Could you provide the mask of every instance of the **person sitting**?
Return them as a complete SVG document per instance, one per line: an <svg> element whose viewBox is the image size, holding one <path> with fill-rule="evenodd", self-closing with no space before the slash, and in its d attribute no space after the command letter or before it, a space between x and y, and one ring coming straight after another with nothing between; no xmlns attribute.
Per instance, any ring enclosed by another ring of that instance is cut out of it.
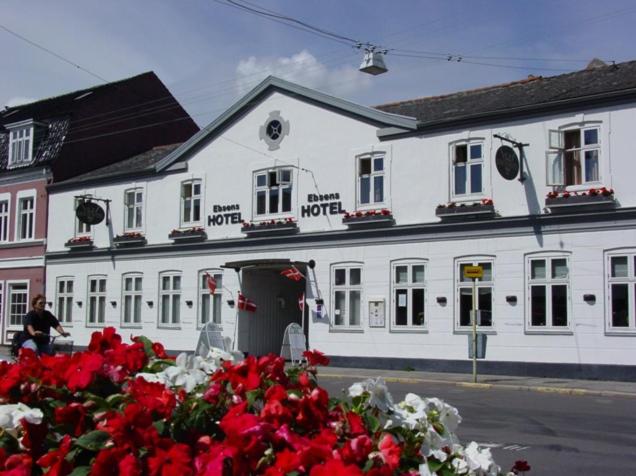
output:
<svg viewBox="0 0 636 476"><path fill-rule="evenodd" d="M59 334L65 337L70 336L70 333L66 332L53 314L45 309L46 299L42 294L38 294L31 300L32 310L27 313L23 319L25 339L20 347L31 349L39 355L44 353L50 355L54 354L53 348L50 341L50 332L51 328L55 329Z"/></svg>

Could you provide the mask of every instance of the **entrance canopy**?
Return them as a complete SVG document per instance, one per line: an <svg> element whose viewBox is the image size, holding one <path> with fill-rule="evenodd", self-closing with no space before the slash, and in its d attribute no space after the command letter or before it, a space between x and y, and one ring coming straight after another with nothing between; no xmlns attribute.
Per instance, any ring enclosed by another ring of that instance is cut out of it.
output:
<svg viewBox="0 0 636 476"><path fill-rule="evenodd" d="M315 266L315 261L311 260L307 262L303 261L294 261L287 259L255 259L251 260L244 260L227 262L220 267L232 269L238 272L245 268L258 268L279 269L283 269L292 266L305 269L308 268L313 269Z"/></svg>

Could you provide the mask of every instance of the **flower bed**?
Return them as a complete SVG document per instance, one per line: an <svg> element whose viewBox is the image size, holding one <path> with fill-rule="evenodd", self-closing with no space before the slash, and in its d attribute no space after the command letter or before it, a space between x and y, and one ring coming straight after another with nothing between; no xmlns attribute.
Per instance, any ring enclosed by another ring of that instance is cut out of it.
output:
<svg viewBox="0 0 636 476"><path fill-rule="evenodd" d="M466 203L462 203L458 204L454 202L450 202L447 204L441 204L437 206L435 212L437 216L443 219L462 218L484 218L493 217L495 214L493 199L485 198L478 202Z"/></svg>
<svg viewBox="0 0 636 476"><path fill-rule="evenodd" d="M144 235L138 232L129 232L121 235L118 235L113 238L113 242L117 247L124 246L140 246L146 244L146 239Z"/></svg>
<svg viewBox="0 0 636 476"><path fill-rule="evenodd" d="M276 234L289 233L296 233L298 230L298 223L291 217L286 219L265 221L259 222L251 222L243 221L242 223L241 232L249 236L253 236L263 234L268 234L272 233Z"/></svg>
<svg viewBox="0 0 636 476"><path fill-rule="evenodd" d="M551 212L572 211L579 209L585 209L585 210L610 208L615 206L614 189L600 188L592 188L585 192L570 192L566 191L562 192L549 192L546 197L545 205Z"/></svg>
<svg viewBox="0 0 636 476"><path fill-rule="evenodd" d="M92 237L88 236L81 236L79 237L71 238L65 243L65 247L72 248L70 249L75 249L92 248L94 243Z"/></svg>
<svg viewBox="0 0 636 476"><path fill-rule="evenodd" d="M179 229L174 229L169 233L169 238L175 241L201 241L207 239L207 235L203 227L191 227L193 228Z"/></svg>
<svg viewBox="0 0 636 476"><path fill-rule="evenodd" d="M379 210L373 210L350 212L345 212L342 222L344 224L351 228L353 227L370 225L375 226L389 226L394 224L394 218L391 211L388 209L381 209Z"/></svg>
<svg viewBox="0 0 636 476"><path fill-rule="evenodd" d="M32 351L23 349L17 363L0 362L0 473L19 476L33 474L110 476L114 474L164 476L221 475L236 476L258 474L269 476L302 475L316 476L469 475L501 475L488 450L479 448L475 442L461 447L454 432L461 419L456 409L437 399L408 394L403 402L394 403L382 379L369 380L351 385L346 398L333 399L318 385L316 365L329 363L327 358L317 351L305 352L306 364L286 368L283 358L272 355L244 359L214 348L206 358L182 354L174 360L167 357L162 345L139 336L126 345L112 327L93 333L88 350L74 354L37 357ZM525 462L518 462L513 474L530 469Z"/></svg>

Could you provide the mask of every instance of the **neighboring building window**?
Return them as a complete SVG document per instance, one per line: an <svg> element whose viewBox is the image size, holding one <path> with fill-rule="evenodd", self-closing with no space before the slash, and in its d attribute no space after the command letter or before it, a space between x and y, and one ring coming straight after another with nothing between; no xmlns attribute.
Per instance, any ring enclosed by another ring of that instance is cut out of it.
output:
<svg viewBox="0 0 636 476"><path fill-rule="evenodd" d="M293 178L291 169L287 168L276 168L274 169L262 170L254 173L254 205L255 215L257 218L262 216L286 214L292 212L292 192L293 186L292 182Z"/></svg>
<svg viewBox="0 0 636 476"><path fill-rule="evenodd" d="M23 319L29 309L28 300L28 283L8 283L8 317L9 325L14 327L18 326L23 327Z"/></svg>
<svg viewBox="0 0 636 476"><path fill-rule="evenodd" d="M548 161L548 185L562 186L600 183L600 126L592 126L563 130L550 130Z"/></svg>
<svg viewBox="0 0 636 476"><path fill-rule="evenodd" d="M88 324L99 325L103 325L105 322L106 296L106 277L102 276L94 276L88 278Z"/></svg>
<svg viewBox="0 0 636 476"><path fill-rule="evenodd" d="M375 206L385 203L385 156L382 154L362 155L357 158L357 171L358 179L357 188L358 206L364 207L372 205Z"/></svg>
<svg viewBox="0 0 636 476"><path fill-rule="evenodd" d="M421 261L414 262L398 262L393 264L392 269L392 282L393 290L392 294L393 312L393 325L398 328L423 328L425 324L425 262Z"/></svg>
<svg viewBox="0 0 636 476"><path fill-rule="evenodd" d="M355 327L359 328L361 324L361 300L362 286L361 282L362 272L362 267L359 265L337 265L332 268L332 280L333 326L339 328Z"/></svg>
<svg viewBox="0 0 636 476"><path fill-rule="evenodd" d="M127 190L124 193L124 198L125 220L124 227L125 231L140 230L143 225L143 190L139 188L135 189Z"/></svg>
<svg viewBox="0 0 636 476"><path fill-rule="evenodd" d="M476 282L477 296L477 307L478 311L477 322L477 326L488 329L493 327L493 292L494 288L493 273L493 264L492 260L463 260L457 261L456 274L456 324L458 328L470 329L472 325L473 305L473 279L464 277L464 268L467 266L481 266L483 269L483 277Z"/></svg>
<svg viewBox="0 0 636 476"><path fill-rule="evenodd" d="M569 301L570 291L568 258L564 256L546 257L536 256L529 256L527 262L527 286L529 310L529 317L528 321L529 329L538 330L550 329L561 330L567 328L569 321Z"/></svg>
<svg viewBox="0 0 636 476"><path fill-rule="evenodd" d="M9 225L9 200L0 200L0 242L8 241L9 233L8 235Z"/></svg>
<svg viewBox="0 0 636 476"><path fill-rule="evenodd" d="M35 216L35 196L26 196L18 199L18 215L17 226L18 240L29 240L34 238Z"/></svg>
<svg viewBox="0 0 636 476"><path fill-rule="evenodd" d="M469 142L465 143L456 144L452 146L452 168L453 196L459 198L466 196L483 195L483 170L484 166L483 147L482 143Z"/></svg>
<svg viewBox="0 0 636 476"><path fill-rule="evenodd" d="M122 277L122 325L135 326L141 325L142 290L143 279L141 274L127 274Z"/></svg>
<svg viewBox="0 0 636 476"><path fill-rule="evenodd" d="M607 261L608 272L609 308L609 312L608 329L614 331L636 331L636 251L625 252L609 255Z"/></svg>
<svg viewBox="0 0 636 476"><path fill-rule="evenodd" d="M32 158L33 132L33 127L30 126L12 129L10 130L9 155L9 166L17 166L30 163Z"/></svg>
<svg viewBox="0 0 636 476"><path fill-rule="evenodd" d="M81 199L77 198L74 202L73 216L75 216L75 236L83 236L90 235L91 231L91 225L82 222L77 218L76 214L76 210L78 205L86 199ZM90 198L90 195L85 195L86 198Z"/></svg>
<svg viewBox="0 0 636 476"><path fill-rule="evenodd" d="M202 189L201 180L192 180L181 183L181 226L189 226L200 223L201 219L201 209Z"/></svg>
<svg viewBox="0 0 636 476"><path fill-rule="evenodd" d="M199 326L204 326L207 322L211 322L221 324L222 287L222 275L221 271L209 270L200 272L198 279L199 284L198 288L199 292L199 317L198 322ZM214 293L212 293L208 284L208 275L213 279L216 287Z"/></svg>
<svg viewBox="0 0 636 476"><path fill-rule="evenodd" d="M159 313L161 326L177 326L180 322L181 279L181 274L176 272L168 272L160 274L160 286Z"/></svg>
<svg viewBox="0 0 636 476"><path fill-rule="evenodd" d="M61 323L68 325L72 323L72 315L73 293L74 280L71 278L58 278L57 280L56 311L56 316Z"/></svg>

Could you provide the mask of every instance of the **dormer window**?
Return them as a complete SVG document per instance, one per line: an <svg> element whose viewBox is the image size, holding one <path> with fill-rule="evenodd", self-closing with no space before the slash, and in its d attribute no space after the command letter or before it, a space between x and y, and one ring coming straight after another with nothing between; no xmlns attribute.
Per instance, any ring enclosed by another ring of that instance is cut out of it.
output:
<svg viewBox="0 0 636 476"><path fill-rule="evenodd" d="M28 164L32 161L33 155L34 129L34 123L31 121L26 121L20 123L6 126L9 131L9 167Z"/></svg>

